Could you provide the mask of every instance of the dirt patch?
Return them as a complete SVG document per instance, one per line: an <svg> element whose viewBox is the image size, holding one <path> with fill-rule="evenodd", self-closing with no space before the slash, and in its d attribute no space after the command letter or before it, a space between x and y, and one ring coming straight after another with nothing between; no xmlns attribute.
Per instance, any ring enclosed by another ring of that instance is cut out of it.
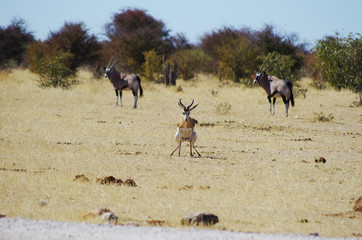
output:
<svg viewBox="0 0 362 240"><path fill-rule="evenodd" d="M117 185L119 186L124 182L120 179L116 179L115 177L111 176L107 176L103 178L98 178L97 177L96 182L103 185Z"/></svg>
<svg viewBox="0 0 362 240"><path fill-rule="evenodd" d="M130 187L135 187L137 186L136 182L132 179L128 179L124 181L123 181L120 179L116 179L115 177L111 176L107 176L103 178L98 178L97 177L96 182L103 185L113 185L120 186L122 185Z"/></svg>
<svg viewBox="0 0 362 240"><path fill-rule="evenodd" d="M89 182L89 179L83 174L79 174L81 175L76 175L74 179L72 180L74 181Z"/></svg>
<svg viewBox="0 0 362 240"><path fill-rule="evenodd" d="M353 207L353 209L354 211L362 213L362 196L360 196L356 201Z"/></svg>
<svg viewBox="0 0 362 240"><path fill-rule="evenodd" d="M152 226L163 226L166 222L167 221L159 220L149 220L145 221L148 222L146 223Z"/></svg>

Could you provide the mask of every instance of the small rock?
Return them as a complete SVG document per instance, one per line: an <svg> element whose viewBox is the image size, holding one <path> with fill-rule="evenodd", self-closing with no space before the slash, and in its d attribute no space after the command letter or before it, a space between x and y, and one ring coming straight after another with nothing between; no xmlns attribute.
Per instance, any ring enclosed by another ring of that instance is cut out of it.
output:
<svg viewBox="0 0 362 240"><path fill-rule="evenodd" d="M204 226L213 225L219 222L219 220L217 216L210 213L200 212L198 213L193 213L182 217L181 222L182 225L194 225L198 226L201 224L206 225Z"/></svg>
<svg viewBox="0 0 362 240"><path fill-rule="evenodd" d="M106 208L100 208L84 215L84 218L94 217L93 218L97 217L104 221L105 221L112 224L117 224L118 218L118 216L116 215L110 210Z"/></svg>
<svg viewBox="0 0 362 240"><path fill-rule="evenodd" d="M46 205L47 203L43 200L39 202L40 206L42 206L42 207Z"/></svg>
<svg viewBox="0 0 362 240"><path fill-rule="evenodd" d="M355 203L353 207L353 210L357 212L361 212L362 214L362 197L361 195Z"/></svg>
<svg viewBox="0 0 362 240"><path fill-rule="evenodd" d="M326 163L326 159L323 157L318 158L320 159L315 159L316 164L317 163L321 163L325 164Z"/></svg>
<svg viewBox="0 0 362 240"><path fill-rule="evenodd" d="M111 212L105 212L105 213L101 215L102 220L109 222L109 223L116 224L118 220L118 216Z"/></svg>
<svg viewBox="0 0 362 240"><path fill-rule="evenodd" d="M131 187L136 187L137 186L134 180L130 179L128 179L126 180L121 184Z"/></svg>

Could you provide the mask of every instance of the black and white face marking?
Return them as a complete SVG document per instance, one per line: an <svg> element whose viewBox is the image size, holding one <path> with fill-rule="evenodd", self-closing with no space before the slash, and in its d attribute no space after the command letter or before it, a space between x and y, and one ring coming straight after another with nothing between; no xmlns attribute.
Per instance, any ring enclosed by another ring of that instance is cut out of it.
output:
<svg viewBox="0 0 362 240"><path fill-rule="evenodd" d="M189 117L190 111L186 111L182 113L184 114L183 115L184 121L187 121Z"/></svg>
<svg viewBox="0 0 362 240"><path fill-rule="evenodd" d="M253 84L259 83L261 77L261 73L259 72L260 73L256 73L256 76L253 82Z"/></svg>
<svg viewBox="0 0 362 240"><path fill-rule="evenodd" d="M115 68L111 67L113 68L108 68L104 67L105 73L104 77L107 78L112 70L113 69Z"/></svg>

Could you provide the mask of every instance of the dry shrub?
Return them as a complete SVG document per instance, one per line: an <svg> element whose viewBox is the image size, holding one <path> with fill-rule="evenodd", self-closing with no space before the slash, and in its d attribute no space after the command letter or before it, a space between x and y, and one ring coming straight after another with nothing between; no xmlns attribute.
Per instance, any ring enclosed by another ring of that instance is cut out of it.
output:
<svg viewBox="0 0 362 240"><path fill-rule="evenodd" d="M321 122L328 122L334 119L334 116L331 114L327 115L323 115L325 114L321 111L320 113L314 113L316 120L320 121Z"/></svg>
<svg viewBox="0 0 362 240"><path fill-rule="evenodd" d="M221 115L227 115L231 113L231 105L227 102L223 102L225 103L219 103L216 108L216 112Z"/></svg>

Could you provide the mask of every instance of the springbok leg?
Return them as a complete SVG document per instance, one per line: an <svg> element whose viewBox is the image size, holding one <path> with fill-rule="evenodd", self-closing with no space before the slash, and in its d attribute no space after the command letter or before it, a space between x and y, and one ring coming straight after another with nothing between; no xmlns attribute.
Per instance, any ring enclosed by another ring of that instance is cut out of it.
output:
<svg viewBox="0 0 362 240"><path fill-rule="evenodd" d="M201 156L200 154L195 147L193 145L193 147L197 153L200 158Z"/></svg>
<svg viewBox="0 0 362 240"><path fill-rule="evenodd" d="M191 136L190 138L190 156L193 157L192 150L192 149Z"/></svg>
<svg viewBox="0 0 362 240"><path fill-rule="evenodd" d="M175 151L180 147L178 146L177 146L174 151L169 155L172 156Z"/></svg>
<svg viewBox="0 0 362 240"><path fill-rule="evenodd" d="M178 156L180 156L181 148L182 138L180 135L179 148L179 152Z"/></svg>

